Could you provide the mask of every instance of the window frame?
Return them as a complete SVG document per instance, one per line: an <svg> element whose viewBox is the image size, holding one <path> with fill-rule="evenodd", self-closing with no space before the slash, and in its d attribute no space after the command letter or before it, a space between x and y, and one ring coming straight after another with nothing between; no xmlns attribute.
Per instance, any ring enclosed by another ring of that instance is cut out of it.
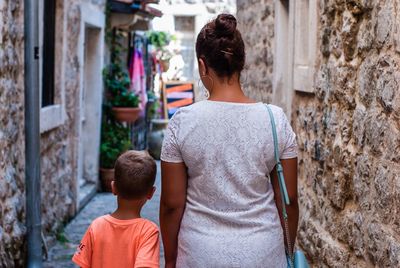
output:
<svg viewBox="0 0 400 268"><path fill-rule="evenodd" d="M317 0L297 0L295 1L291 0L291 4L295 6L292 13L294 25L293 38L293 59L292 66L293 70L292 87L294 90L299 92L314 93L314 75L316 67L316 63L318 50L317 48L318 20L318 5Z"/></svg>
<svg viewBox="0 0 400 268"><path fill-rule="evenodd" d="M45 78L44 68L44 30L45 32L44 17L45 11L44 0L39 0L39 54L40 52L39 61L39 78L40 100L40 133L42 134L63 125L66 121L65 102L65 91L64 74L66 51L67 50L64 34L66 31L66 24L64 12L65 0L54 0L55 17L54 24L55 22L54 31L54 48L59 47L61 52L57 53L56 49L54 49L54 63L52 68L54 76L52 84L54 89L53 96L53 100L51 104L42 107L42 97Z"/></svg>

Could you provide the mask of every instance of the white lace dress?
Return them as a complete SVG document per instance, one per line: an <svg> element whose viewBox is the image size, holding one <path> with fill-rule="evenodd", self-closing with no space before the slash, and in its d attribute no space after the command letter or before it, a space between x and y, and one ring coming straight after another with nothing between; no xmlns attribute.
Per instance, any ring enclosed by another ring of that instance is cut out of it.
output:
<svg viewBox="0 0 400 268"><path fill-rule="evenodd" d="M178 237L178 246L177 267L203 268L209 267L287 267L284 249L283 233L274 199L274 194L268 175L275 165L273 141L268 112L263 103L246 104L210 101L206 100L178 110L170 121L163 144L161 160L175 163L184 162L188 169L187 201ZM271 106L274 115L278 133L280 157L286 159L298 157L295 135L282 109L275 106Z"/></svg>

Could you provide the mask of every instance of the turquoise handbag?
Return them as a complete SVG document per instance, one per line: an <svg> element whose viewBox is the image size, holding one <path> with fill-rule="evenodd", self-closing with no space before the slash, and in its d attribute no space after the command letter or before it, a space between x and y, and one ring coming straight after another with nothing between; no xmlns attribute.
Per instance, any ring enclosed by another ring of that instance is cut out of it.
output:
<svg viewBox="0 0 400 268"><path fill-rule="evenodd" d="M277 135L275 122L273 114L271 108L267 105L266 105L269 115L271 123L272 130L274 143L274 154L276 162L276 167L278 178L279 186L281 194L282 200L282 213L284 220L284 231L285 231L288 248L286 251L287 253L287 262L289 268L309 268L309 266L305 256L303 252L297 249L292 255L292 245L289 234L288 221L288 216L286 210L286 205L289 205L290 203L288 195L284 178L283 169L279 156L278 138Z"/></svg>

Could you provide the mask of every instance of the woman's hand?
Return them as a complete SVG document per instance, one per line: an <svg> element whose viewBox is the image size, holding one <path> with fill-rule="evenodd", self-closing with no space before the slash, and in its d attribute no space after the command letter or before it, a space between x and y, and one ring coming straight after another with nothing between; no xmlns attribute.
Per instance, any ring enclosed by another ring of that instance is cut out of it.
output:
<svg viewBox="0 0 400 268"><path fill-rule="evenodd" d="M173 262L165 263L165 268L175 268L176 266L176 261Z"/></svg>
<svg viewBox="0 0 400 268"><path fill-rule="evenodd" d="M172 163L161 161L162 181L162 185L160 207L160 226L164 248L165 262L165 268L175 268L177 254L178 236L180 225L186 202L187 176L187 170L184 163Z"/></svg>

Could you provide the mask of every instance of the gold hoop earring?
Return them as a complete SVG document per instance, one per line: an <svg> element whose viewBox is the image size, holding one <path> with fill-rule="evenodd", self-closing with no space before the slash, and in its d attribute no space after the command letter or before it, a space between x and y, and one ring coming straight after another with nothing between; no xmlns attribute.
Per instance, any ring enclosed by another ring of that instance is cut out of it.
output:
<svg viewBox="0 0 400 268"><path fill-rule="evenodd" d="M209 76L208 75L204 75L200 77L203 78L208 78L211 82L211 88L209 89L204 86L207 90L208 90L210 96L210 93L211 95L213 89L214 83L213 79ZM204 83L202 84L204 85Z"/></svg>
<svg viewBox="0 0 400 268"><path fill-rule="evenodd" d="M201 79L198 79L198 84L197 82L198 88L201 88L202 93L205 99L208 99L210 96L210 94L206 87L205 87L203 83L202 82L202 86L200 86Z"/></svg>

